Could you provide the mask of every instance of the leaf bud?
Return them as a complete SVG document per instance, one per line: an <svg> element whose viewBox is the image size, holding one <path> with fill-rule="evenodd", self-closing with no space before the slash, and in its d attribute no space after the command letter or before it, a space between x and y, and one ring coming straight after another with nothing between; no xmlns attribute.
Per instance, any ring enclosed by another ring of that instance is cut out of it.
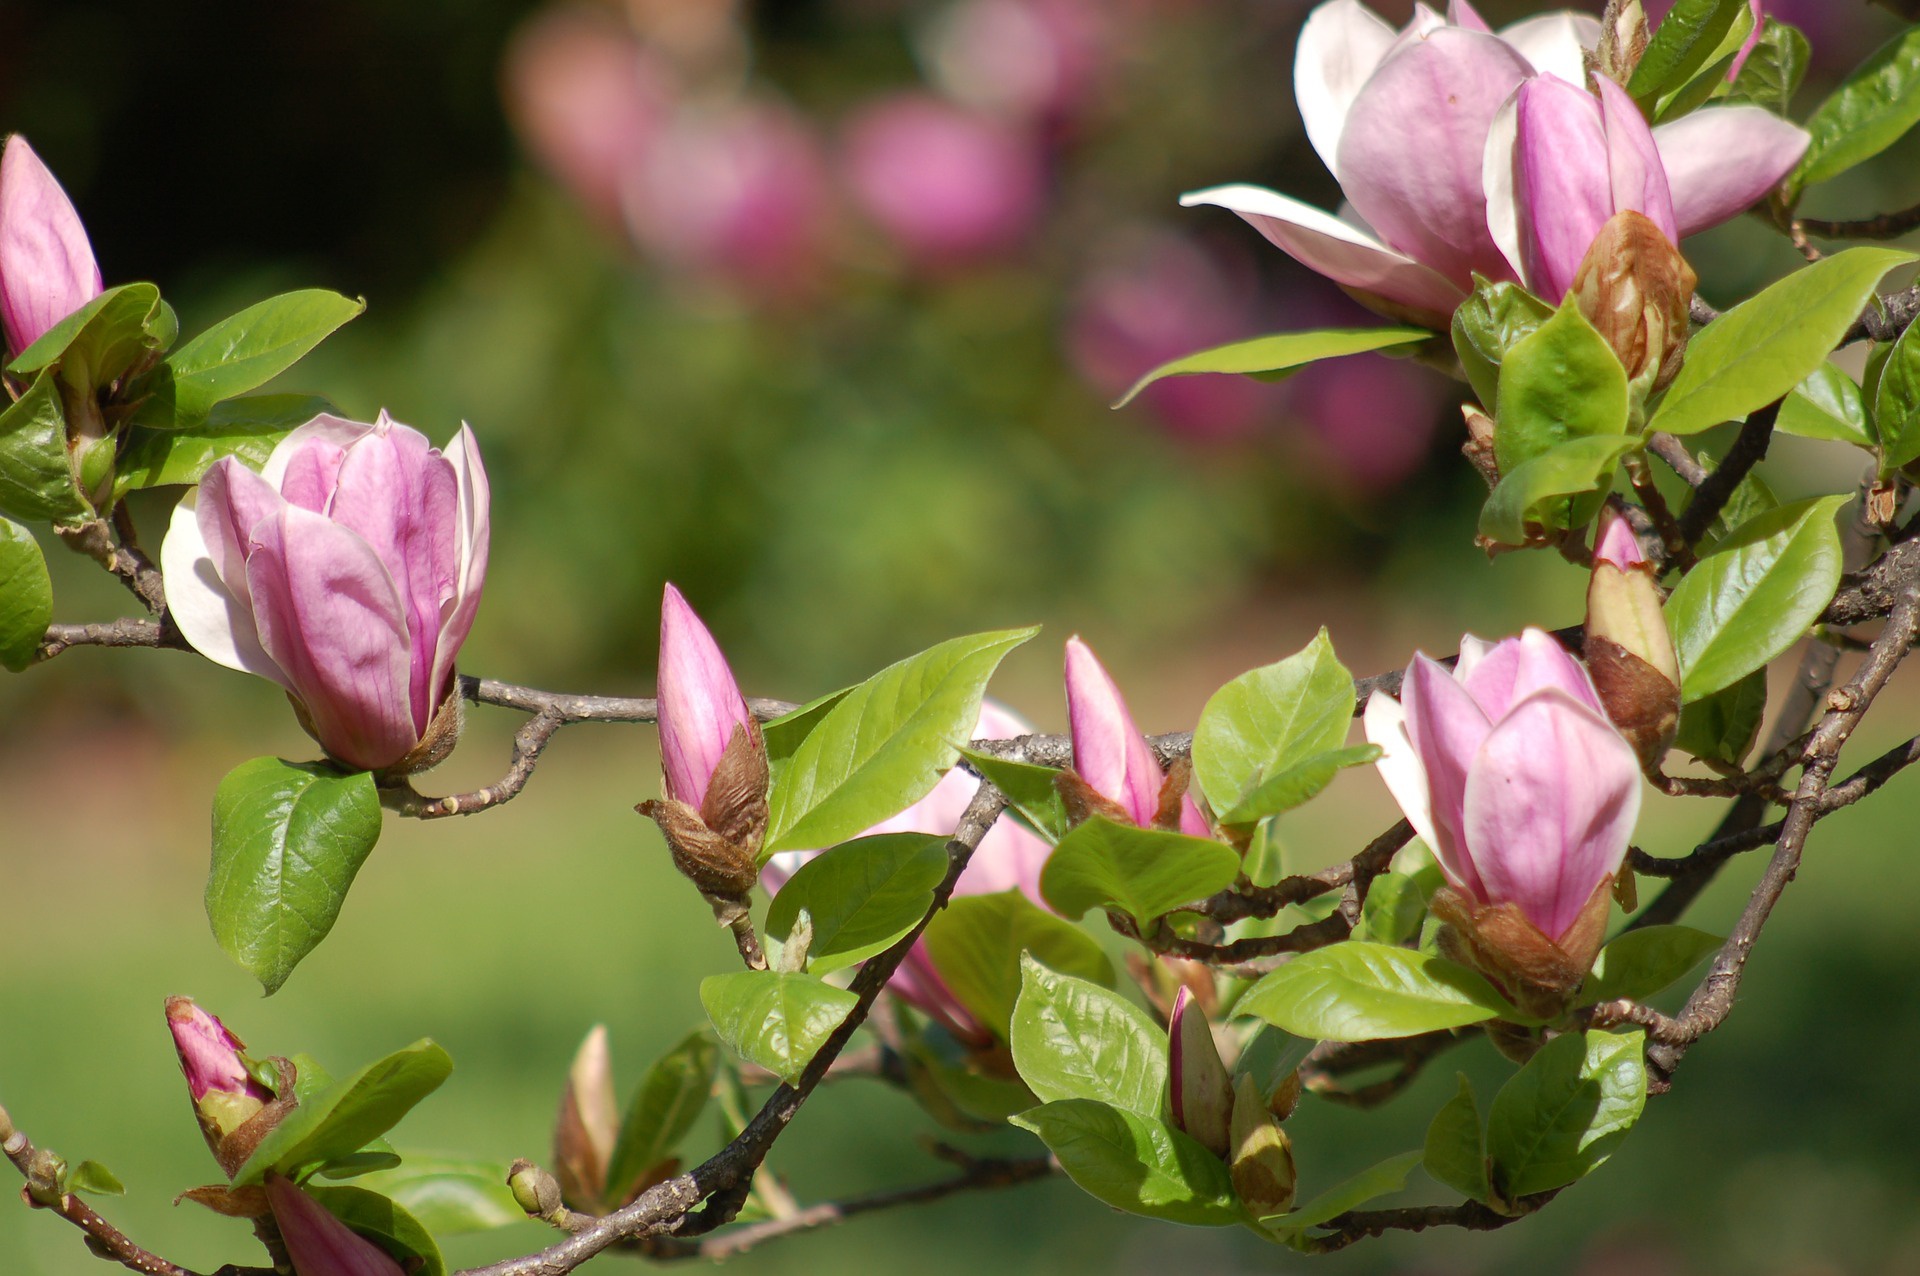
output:
<svg viewBox="0 0 1920 1276"><path fill-rule="evenodd" d="M46 1148L36 1148L29 1159L25 1172L27 1195L38 1206L57 1207L65 1194L62 1185L68 1170L64 1159Z"/></svg>
<svg viewBox="0 0 1920 1276"><path fill-rule="evenodd" d="M1295 1195L1297 1176L1290 1140L1263 1102L1251 1077L1242 1075L1236 1084L1231 1123L1231 1144L1230 1177L1237 1194L1256 1218L1265 1218L1284 1213L1291 1205Z"/></svg>
<svg viewBox="0 0 1920 1276"><path fill-rule="evenodd" d="M531 1162L520 1158L510 1164L508 1185L516 1201L529 1216L546 1219L564 1209L560 1186L553 1176Z"/></svg>
<svg viewBox="0 0 1920 1276"><path fill-rule="evenodd" d="M570 1207L597 1213L605 1206L606 1174L620 1127L606 1026L597 1024L588 1034L574 1058L556 1118L553 1142L553 1158L562 1199Z"/></svg>
<svg viewBox="0 0 1920 1276"><path fill-rule="evenodd" d="M1185 986L1176 995L1169 1022L1170 1102L1173 1124L1223 1159L1228 1153L1234 1094L1207 1017Z"/></svg>
<svg viewBox="0 0 1920 1276"><path fill-rule="evenodd" d="M1658 224L1642 213L1629 210L1613 214L1590 244L1569 289L1583 315L1612 347L1632 381L1646 384L1649 392L1665 388L1679 372L1689 335L1690 309L1697 276Z"/></svg>
<svg viewBox="0 0 1920 1276"><path fill-rule="evenodd" d="M1296 1111L1302 1091L1301 1073L1296 1069L1287 1072L1268 1097L1267 1107L1277 1120L1284 1122Z"/></svg>
<svg viewBox="0 0 1920 1276"><path fill-rule="evenodd" d="M1631 524L1616 503L1602 513L1588 593L1583 654L1597 694L1610 719L1632 745L1644 770L1657 769L1678 728L1681 695L1677 658L1663 610L1663 601L1654 566L1643 552Z"/></svg>

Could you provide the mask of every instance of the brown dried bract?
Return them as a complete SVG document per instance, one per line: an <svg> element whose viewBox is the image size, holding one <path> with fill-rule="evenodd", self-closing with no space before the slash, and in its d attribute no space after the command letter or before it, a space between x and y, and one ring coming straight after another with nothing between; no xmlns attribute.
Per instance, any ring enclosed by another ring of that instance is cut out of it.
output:
<svg viewBox="0 0 1920 1276"><path fill-rule="evenodd" d="M1628 211L1615 214L1600 230L1582 262L1570 291L1581 311L1615 351L1632 381L1653 373L1652 389L1664 388L1679 372L1689 334L1690 305L1698 277L1657 225L1641 213Z"/></svg>

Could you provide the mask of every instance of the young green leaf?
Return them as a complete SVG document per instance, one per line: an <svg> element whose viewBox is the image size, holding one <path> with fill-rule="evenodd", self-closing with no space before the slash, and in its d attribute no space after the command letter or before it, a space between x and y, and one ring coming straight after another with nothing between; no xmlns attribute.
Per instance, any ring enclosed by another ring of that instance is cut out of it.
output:
<svg viewBox="0 0 1920 1276"><path fill-rule="evenodd" d="M1207 349L1167 362L1143 375L1112 407L1123 408L1151 384L1166 377L1200 373L1231 373L1256 375L1266 379L1279 379L1319 360L1418 344L1434 336L1425 329L1409 327L1320 330L1271 334Z"/></svg>
<svg viewBox="0 0 1920 1276"><path fill-rule="evenodd" d="M76 522L92 511L75 484L66 444L66 424L58 388L52 373L41 373L19 399L0 411L0 511L24 521Z"/></svg>
<svg viewBox="0 0 1920 1276"><path fill-rule="evenodd" d="M1112 964L1093 939L1077 928L1035 906L1016 890L956 898L929 924L924 937L933 964L963 1007L987 1028L1004 1038L1022 985L1021 954L1027 952L1052 970L1105 985L1113 982Z"/></svg>
<svg viewBox="0 0 1920 1276"><path fill-rule="evenodd" d="M1685 705L1673 746L1700 760L1738 766L1752 746L1764 716L1767 693L1766 671L1764 667L1709 695Z"/></svg>
<svg viewBox="0 0 1920 1276"><path fill-rule="evenodd" d="M1383 944L1348 941L1300 955L1262 978L1235 1004L1235 1015L1254 1015L1299 1037L1338 1041L1398 1038L1480 1022L1495 1017L1515 1017L1516 1013L1480 974L1444 958Z"/></svg>
<svg viewBox="0 0 1920 1276"><path fill-rule="evenodd" d="M430 1231L399 1202L377 1192L357 1187L325 1187L310 1185L304 1189L332 1214L354 1231L368 1237L399 1261L418 1260L406 1268L414 1276L446 1276L446 1263Z"/></svg>
<svg viewBox="0 0 1920 1276"><path fill-rule="evenodd" d="M1455 310L1452 323L1452 338L1457 357L1477 397L1489 412L1497 411L1499 374L1508 351L1552 317L1556 310L1512 282L1494 283L1475 275L1475 292Z"/></svg>
<svg viewBox="0 0 1920 1276"><path fill-rule="evenodd" d="M45 558L33 534L27 528L0 515L0 665L17 673L31 665L53 617L51 582Z"/></svg>
<svg viewBox="0 0 1920 1276"><path fill-rule="evenodd" d="M1736 12L1734 20L1717 44L1710 50L1701 66L1688 78L1661 97L1652 115L1656 125L1672 122L1691 112L1715 97L1729 91L1728 77L1746 42L1753 35L1754 23L1751 9L1743 4Z"/></svg>
<svg viewBox="0 0 1920 1276"><path fill-rule="evenodd" d="M1457 1093L1436 1114L1427 1131L1422 1163L1430 1176L1472 1200L1492 1203L1483 1131L1473 1088L1465 1074L1459 1074Z"/></svg>
<svg viewBox="0 0 1920 1276"><path fill-rule="evenodd" d="M1708 60L1746 6L1746 0L1678 0L1655 30L1627 85L1630 94L1644 106L1688 81Z"/></svg>
<svg viewBox="0 0 1920 1276"><path fill-rule="evenodd" d="M1240 827L1251 825L1262 819L1292 810L1318 796L1342 770L1375 762L1383 753L1376 745L1364 744L1319 753L1266 776L1238 802L1221 812L1218 818L1221 824Z"/></svg>
<svg viewBox="0 0 1920 1276"><path fill-rule="evenodd" d="M1723 939L1693 928L1679 925L1660 925L1628 930L1602 948L1591 973L1581 988L1577 1005L1589 1005L1623 998L1641 1000L1665 989L1722 946Z"/></svg>
<svg viewBox="0 0 1920 1276"><path fill-rule="evenodd" d="M1055 780L1060 773L1057 769L993 756L962 747L961 756L972 768L996 786L1007 797L1015 812L1046 841L1056 844L1069 829L1069 820Z"/></svg>
<svg viewBox="0 0 1920 1276"><path fill-rule="evenodd" d="M1827 98L1806 123L1812 141L1786 184L1791 199L1807 186L1829 180L1892 146L1920 121L1920 26L1894 37L1869 57Z"/></svg>
<svg viewBox="0 0 1920 1276"><path fill-rule="evenodd" d="M642 1176L668 1158L708 1105L720 1057L719 1049L705 1030L697 1030L683 1039L652 1064L638 1086L626 1111L606 1172L607 1194L614 1204L622 1203Z"/></svg>
<svg viewBox="0 0 1920 1276"><path fill-rule="evenodd" d="M790 1084L796 1083L817 1051L858 1002L856 994L833 986L812 975L764 970L747 970L712 976L701 981L700 998L721 1040L747 1061L759 1065Z"/></svg>
<svg viewBox="0 0 1920 1276"><path fill-rule="evenodd" d="M846 842L806 862L775 896L767 916L766 932L785 944L802 909L806 910L814 927L807 968L820 975L857 963L887 948L914 927L932 906L934 891L946 874L948 862L943 836L898 832Z"/></svg>
<svg viewBox="0 0 1920 1276"><path fill-rule="evenodd" d="M1811 56L1810 46L1805 36L1795 28L1770 18L1766 21L1760 40L1752 50L1727 95L1728 104L1753 103L1781 116L1788 116L1792 98L1805 76Z"/></svg>
<svg viewBox="0 0 1920 1276"><path fill-rule="evenodd" d="M213 805L212 861L205 896L206 911L219 945L272 995L330 930L356 875L379 838L381 815L377 791L370 772L343 773L324 763L297 764L265 756L242 764L221 780Z"/></svg>
<svg viewBox="0 0 1920 1276"><path fill-rule="evenodd" d="M1413 1169L1421 1164L1423 1153L1415 1151L1397 1155L1355 1175L1286 1214L1261 1220L1262 1227L1269 1232L1298 1235L1379 1197L1403 1190Z"/></svg>
<svg viewBox="0 0 1920 1276"><path fill-rule="evenodd" d="M1871 298L1880 279L1894 267L1915 260L1914 254L1892 249L1854 247L1797 271L1723 314L1690 342L1683 368L1663 397L1648 429L1686 436L1740 418L1786 395L1819 368Z"/></svg>
<svg viewBox="0 0 1920 1276"><path fill-rule="evenodd" d="M1888 350L1874 389L1874 423L1881 451L1879 472L1882 478L1887 478L1920 456L1920 336L1910 323Z"/></svg>
<svg viewBox="0 0 1920 1276"><path fill-rule="evenodd" d="M1572 439L1623 435L1628 426L1628 388L1626 371L1616 353L1571 300L1508 352L1499 373L1498 414L1494 437L1495 453L1502 474L1510 474L1529 461Z"/></svg>
<svg viewBox="0 0 1920 1276"><path fill-rule="evenodd" d="M1568 1032L1548 1042L1499 1091L1489 1111L1487 1138L1492 1187L1506 1201L1575 1183L1605 1161L1641 1114L1646 1096L1646 1076L1642 1053L1643 1035L1637 1030L1620 1035L1591 1029L1583 1034Z"/></svg>
<svg viewBox="0 0 1920 1276"><path fill-rule="evenodd" d="M400 1166L366 1176L360 1185L393 1199L434 1236L487 1231L527 1221L526 1213L517 1205L505 1180L504 1166L493 1160L415 1153L408 1153Z"/></svg>
<svg viewBox="0 0 1920 1276"><path fill-rule="evenodd" d="M1417 933L1429 901L1445 879L1437 866L1430 864L1414 873L1391 871L1376 877L1369 888L1359 922L1353 933L1353 939L1399 946Z"/></svg>
<svg viewBox="0 0 1920 1276"><path fill-rule="evenodd" d="M1143 926L1170 910L1212 894L1232 884L1240 872L1239 856L1225 844L1165 830L1144 829L1095 816L1083 822L1061 840L1042 870L1040 886L1043 899L1061 915L1078 920L1088 909L1112 906L1125 910Z"/></svg>
<svg viewBox="0 0 1920 1276"><path fill-rule="evenodd" d="M130 490L197 483L216 460L231 455L258 472L276 446L291 430L321 414L336 411L327 399L306 395L263 395L244 397L217 404L200 424L190 429L164 431L136 428L117 466L116 492L123 495Z"/></svg>
<svg viewBox="0 0 1920 1276"><path fill-rule="evenodd" d="M110 1169L97 1161L85 1160L72 1167L65 1177L65 1187L67 1191L93 1195L110 1196L125 1196L125 1186Z"/></svg>
<svg viewBox="0 0 1920 1276"><path fill-rule="evenodd" d="M1832 598L1842 573L1842 552L1834 515L1852 497L1837 495L1796 502L1756 517L1721 541L1678 585L1666 603L1667 620L1674 638L1684 702L1690 703L1729 686L1767 664L1798 641Z"/></svg>
<svg viewBox="0 0 1920 1276"><path fill-rule="evenodd" d="M829 845L852 837L925 796L959 757L955 740L967 739L977 719L984 689L1004 656L1039 632L1030 628L980 634L948 641L889 667L843 695L820 718L779 769L770 798L769 828L762 854Z"/></svg>
<svg viewBox="0 0 1920 1276"><path fill-rule="evenodd" d="M294 1177L304 1170L356 1155L395 1126L418 1103L442 1085L452 1071L452 1061L444 1049L425 1038L366 1067L306 1098L264 1137L232 1179L236 1188L260 1184L270 1171Z"/></svg>
<svg viewBox="0 0 1920 1276"><path fill-rule="evenodd" d="M1221 1226L1240 1221L1240 1209L1225 1164L1198 1142L1160 1121L1089 1099L1068 1099L1050 1102L1012 1118L1012 1123L1039 1136L1075 1183L1099 1201L1126 1212L1195 1226Z"/></svg>
<svg viewBox="0 0 1920 1276"><path fill-rule="evenodd" d="M145 397L134 417L134 424L161 430L193 429L207 419L214 405L260 387L296 362L332 332L363 312L366 304L323 289L308 289L280 295L252 305L207 329L166 358L137 384L136 393Z"/></svg>
<svg viewBox="0 0 1920 1276"><path fill-rule="evenodd" d="M1504 475L1483 506L1478 523L1478 534L1500 544L1525 545L1529 527L1576 529L1593 518L1605 493L1611 489L1621 458L1643 445L1638 436L1604 435L1570 439Z"/></svg>
<svg viewBox="0 0 1920 1276"><path fill-rule="evenodd" d="M1266 779L1316 755L1341 748L1351 728L1355 702L1353 677L1338 659L1324 627L1305 649L1276 663L1241 674L1212 694L1202 711L1192 742L1193 775L1215 811L1226 811L1236 806Z"/></svg>
<svg viewBox="0 0 1920 1276"><path fill-rule="evenodd" d="M1779 432L1805 438L1840 441L1871 450L1877 443L1874 424L1860 388L1850 376L1829 362L1823 362L1785 398L1774 427Z"/></svg>
<svg viewBox="0 0 1920 1276"><path fill-rule="evenodd" d="M1040 1100L1093 1099L1157 1121L1165 1114L1168 1078L1168 1037L1145 1012L1120 995L1085 980L1055 973L1029 956L1022 955L1023 984L1011 1021L1010 1043L1015 1064L1023 1080Z"/></svg>
<svg viewBox="0 0 1920 1276"><path fill-rule="evenodd" d="M23 375L57 367L60 378L83 394L90 394L118 379L143 357L166 348L177 334L177 319L162 300L155 284L132 283L108 289L50 329L9 365L9 371Z"/></svg>

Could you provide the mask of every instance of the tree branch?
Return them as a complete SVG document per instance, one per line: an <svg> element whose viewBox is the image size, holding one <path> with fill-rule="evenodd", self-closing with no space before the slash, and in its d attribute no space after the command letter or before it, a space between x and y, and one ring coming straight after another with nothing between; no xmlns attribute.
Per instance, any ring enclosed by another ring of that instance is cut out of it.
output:
<svg viewBox="0 0 1920 1276"><path fill-rule="evenodd" d="M1777 400L1751 414L1741 428L1735 442L1719 465L1696 486L1694 498L1679 517L1679 530L1687 545L1695 545L1703 538L1740 484L1758 463L1765 459L1782 401Z"/></svg>

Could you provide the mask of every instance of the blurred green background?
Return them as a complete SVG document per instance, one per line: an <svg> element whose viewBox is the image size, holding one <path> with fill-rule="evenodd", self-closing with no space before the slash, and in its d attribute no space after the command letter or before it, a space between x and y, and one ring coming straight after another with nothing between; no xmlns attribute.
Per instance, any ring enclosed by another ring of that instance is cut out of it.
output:
<svg viewBox="0 0 1920 1276"><path fill-rule="evenodd" d="M1105 404L1146 367L1192 348L1267 330L1371 321L1223 212L1175 208L1179 190L1253 179L1331 207L1338 192L1300 134L1287 71L1306 3L1286 0L642 0L558 9L505 0L138 6L119 0L15 0L0 10L0 124L26 132L81 208L109 282L156 279L192 330L277 288L322 284L369 298L370 310L288 378L364 418L380 407L442 439L464 418L478 432L496 491L493 578L463 669L546 687L646 692L662 581L676 580L711 623L751 693L806 698L954 632L1044 621L1049 632L1011 660L996 693L1045 728L1061 728L1057 643L1078 630L1110 661L1149 731L1187 726L1220 681L1299 648L1323 622L1357 673L1402 664L1412 649L1578 618L1584 580L1545 555L1484 560L1468 543L1478 481L1457 458L1456 386L1422 366L1363 355L1274 386L1208 377L1165 386L1118 414ZM113 1166L132 1190L111 1212L145 1243L204 1270L248 1254L243 1233L171 1196L211 1177L161 1026L164 995L195 994L262 1052L311 1051L337 1071L428 1034L454 1052L456 1078L401 1129L405 1147L540 1158L566 1060L591 1023L609 1023L623 1084L698 1019L697 975L727 968L731 951L630 808L658 774L648 730L584 726L562 733L524 797L481 820L390 825L330 941L268 1002L212 946L200 911L208 798L224 771L259 752L311 756L276 690L177 653L76 653L0 684L0 846L7 858L0 1099L37 1141ZM1910 991L1911 819L1903 787L1823 827L1728 1026L1700 1048L1611 1165L1540 1217L1496 1235L1403 1237L1315 1263L1331 1272L1901 1272L1920 1268L1920 1103L1907 1076L1920 1039ZM1134 1222L1056 1184L878 1217L744 1258L743 1270L1294 1270L1308 1262L1243 1237ZM932 1127L898 1094L855 1082L821 1094L774 1156L804 1201L939 1174L907 1136ZM1295 1122L1307 1192L1418 1140L1453 1085L1452 1057L1381 1114L1357 1115L1309 1101ZM1339 859L1389 818L1377 780L1351 774L1294 822L1287 844L1303 866ZM1776 233L1744 220L1689 243L1707 298L1724 305L1798 260ZM1895 26L1856 0L1785 0L1769 7L1810 29L1825 84ZM66 1227L21 1208L0 1210L0 1270L32 1276L101 1271ZM1810 197L1810 212L1856 215L1920 198L1911 149ZM436 792L484 784L502 769L513 716L477 710L460 755L429 780ZM1783 440L1767 472L1784 492L1850 483L1852 460ZM62 620L123 615L126 599L54 548ZM1710 804L1652 801L1642 844L1678 854L1716 818ZM1740 863L1698 913L1703 927L1729 923L1759 864ZM532 1227L449 1244L467 1262L538 1247ZM1480 1044L1454 1056L1488 1095L1505 1068ZM156 542L166 501L137 508Z"/></svg>

